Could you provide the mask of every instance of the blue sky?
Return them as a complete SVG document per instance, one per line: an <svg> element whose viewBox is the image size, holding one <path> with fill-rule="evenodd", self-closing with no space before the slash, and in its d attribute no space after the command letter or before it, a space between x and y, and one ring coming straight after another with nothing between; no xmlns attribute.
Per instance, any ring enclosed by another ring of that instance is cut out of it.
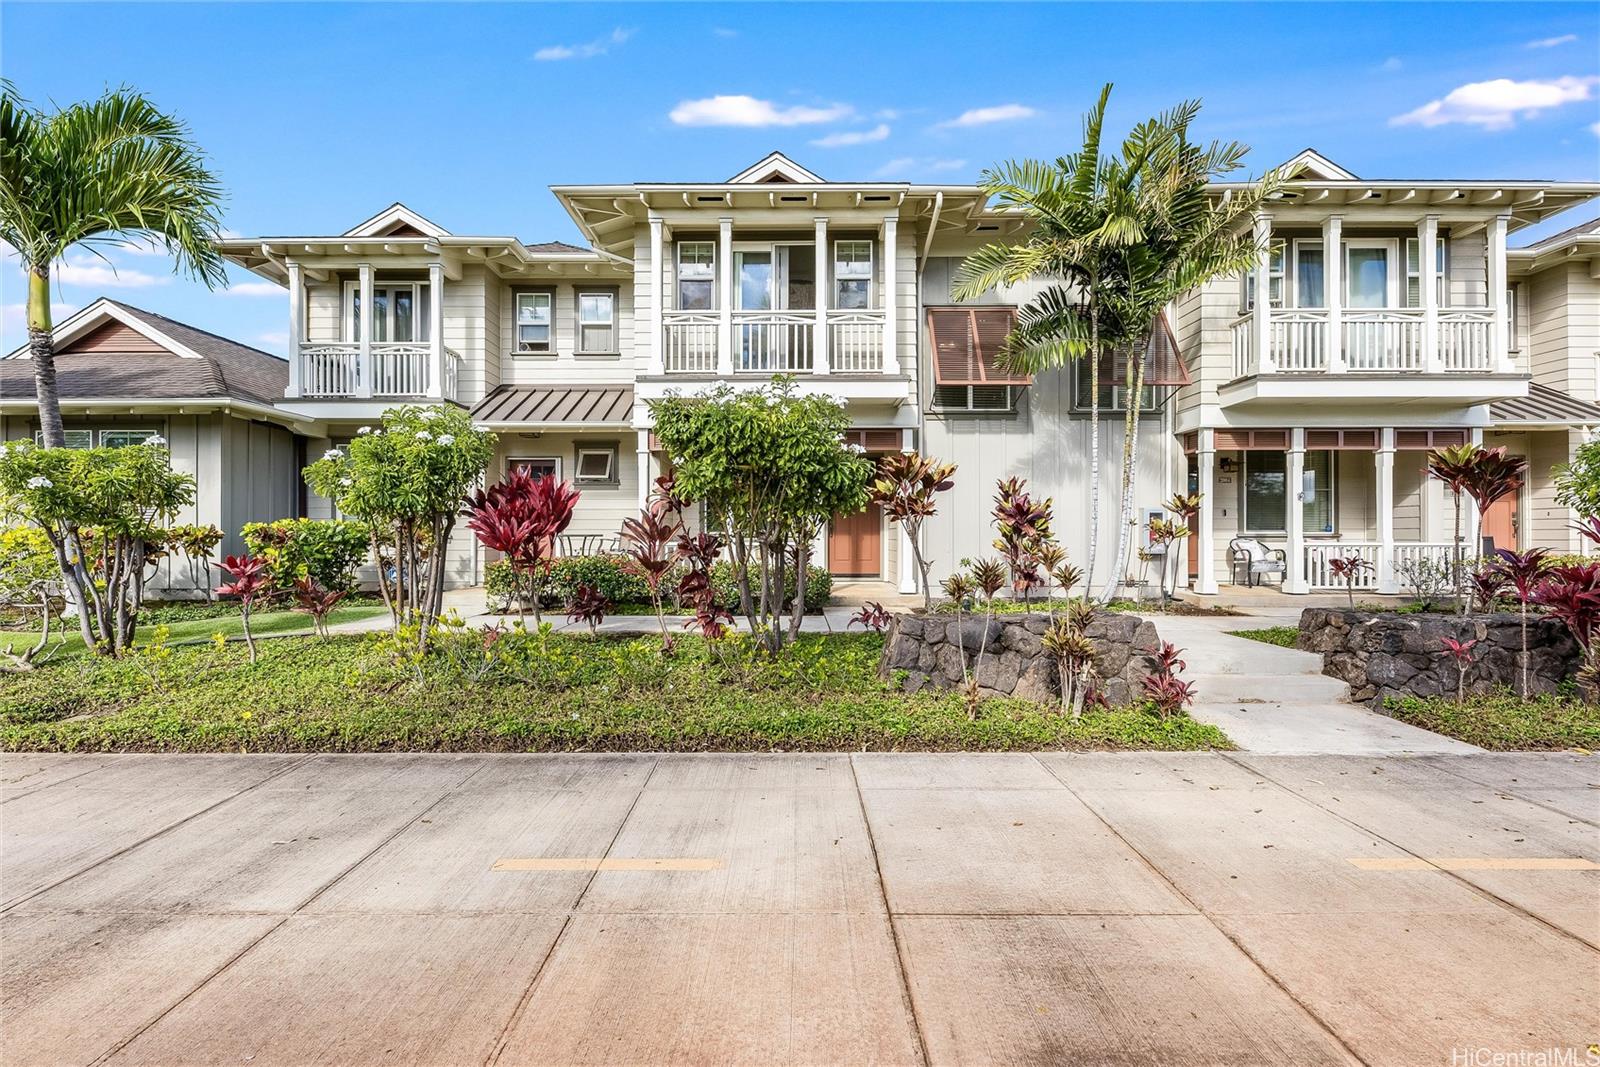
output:
<svg viewBox="0 0 1600 1067"><path fill-rule="evenodd" d="M1204 100L1200 134L1248 142L1257 171L1312 145L1361 176L1600 180L1600 6L1592 4L1444 4L801 5L41 4L6 2L0 9L0 69L33 102L67 104L117 84L134 85L189 122L230 192L224 225L241 234L338 233L398 199L457 233L515 234L526 240L578 239L546 186L574 182L723 179L776 147L828 178L969 181L998 158L1058 154L1076 145L1082 112L1105 80L1116 83L1110 124L1116 130L1189 96ZM286 297L238 271L235 290L218 294L172 274L162 256L114 251L115 277L95 259L74 255L58 280L59 314L106 294L281 353L286 335ZM22 342L21 274L10 261L0 271L4 348Z"/></svg>

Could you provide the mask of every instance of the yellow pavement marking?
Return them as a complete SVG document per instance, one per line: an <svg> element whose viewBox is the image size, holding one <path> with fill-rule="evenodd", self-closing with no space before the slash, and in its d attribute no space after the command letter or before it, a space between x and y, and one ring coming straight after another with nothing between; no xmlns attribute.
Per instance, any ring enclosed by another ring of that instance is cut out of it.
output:
<svg viewBox="0 0 1600 1067"><path fill-rule="evenodd" d="M491 869L495 871L707 871L721 869L725 861L717 858L671 857L659 858L612 858L558 857L554 858L509 858L497 860Z"/></svg>
<svg viewBox="0 0 1600 1067"><path fill-rule="evenodd" d="M1352 858L1347 861L1359 869L1371 871L1404 871L1437 869L1451 871L1496 870L1545 871L1564 870L1600 870L1600 864L1583 858L1548 857L1511 858L1507 857L1394 857L1390 858Z"/></svg>

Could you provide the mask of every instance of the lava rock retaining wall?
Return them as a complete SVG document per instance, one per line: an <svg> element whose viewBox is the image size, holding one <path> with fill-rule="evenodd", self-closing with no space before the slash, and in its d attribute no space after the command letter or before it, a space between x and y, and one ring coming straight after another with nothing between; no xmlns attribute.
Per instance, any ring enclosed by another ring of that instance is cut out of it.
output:
<svg viewBox="0 0 1600 1067"><path fill-rule="evenodd" d="M1457 615L1426 613L1378 613L1340 609L1307 608L1302 614L1297 648L1323 654L1323 673L1349 683L1355 701L1370 701L1379 708L1388 697L1455 695L1459 673L1454 659L1443 649L1442 639L1476 640L1466 678L1466 692L1473 694L1519 688L1522 651L1520 616L1514 613L1480 614L1464 619ZM1564 624L1552 618L1531 615L1528 621L1529 693L1553 692L1577 671L1581 652Z"/></svg>
<svg viewBox="0 0 1600 1067"><path fill-rule="evenodd" d="M893 616L880 663L880 676L888 678L898 671L906 671L905 690L913 693L925 687L950 688L964 683L964 668L972 668L985 695L1009 696L1041 702L1060 700L1057 662L1042 649L1041 637L1051 622L1047 615L1001 615L987 621L980 616L965 615L959 623L952 614L904 614ZM1142 681L1154 665L1146 651L1159 644L1155 624L1128 614L1100 613L1086 631L1099 648L1095 666L1099 687L1113 705L1130 704L1142 691ZM985 651L980 664L978 653L981 645Z"/></svg>

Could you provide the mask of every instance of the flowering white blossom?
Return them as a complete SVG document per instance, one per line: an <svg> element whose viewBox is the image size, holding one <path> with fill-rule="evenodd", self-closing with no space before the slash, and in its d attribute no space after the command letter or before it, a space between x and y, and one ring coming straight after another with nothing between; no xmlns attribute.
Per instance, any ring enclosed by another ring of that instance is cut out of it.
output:
<svg viewBox="0 0 1600 1067"><path fill-rule="evenodd" d="M338 448L326 450L322 458L325 460L338 460L343 458L343 454Z"/></svg>
<svg viewBox="0 0 1600 1067"><path fill-rule="evenodd" d="M849 452L859 455L863 454L867 451L864 446L858 443L850 443L845 446Z"/></svg>
<svg viewBox="0 0 1600 1067"><path fill-rule="evenodd" d="M358 431L358 435L366 436L372 433L372 426L361 426Z"/></svg>
<svg viewBox="0 0 1600 1067"><path fill-rule="evenodd" d="M453 443L455 439L454 435L446 434L442 434L437 438L437 443L441 445L449 445Z"/></svg>
<svg viewBox="0 0 1600 1067"><path fill-rule="evenodd" d="M417 432L415 436L418 440L427 441L432 440L432 434L426 430L422 430Z"/></svg>
<svg viewBox="0 0 1600 1067"><path fill-rule="evenodd" d="M53 486L53 482L45 476L34 476L27 481L27 488L34 489L48 488Z"/></svg>
<svg viewBox="0 0 1600 1067"><path fill-rule="evenodd" d="M155 434L146 439L145 444L161 447L164 447L167 443L167 439L160 434Z"/></svg>
<svg viewBox="0 0 1600 1067"><path fill-rule="evenodd" d="M418 418L425 422L430 421L437 417L438 413L434 410L429 408L424 408L418 411Z"/></svg>
<svg viewBox="0 0 1600 1067"><path fill-rule="evenodd" d="M346 477L340 480L340 485L347 488L353 486L353 478Z"/></svg>

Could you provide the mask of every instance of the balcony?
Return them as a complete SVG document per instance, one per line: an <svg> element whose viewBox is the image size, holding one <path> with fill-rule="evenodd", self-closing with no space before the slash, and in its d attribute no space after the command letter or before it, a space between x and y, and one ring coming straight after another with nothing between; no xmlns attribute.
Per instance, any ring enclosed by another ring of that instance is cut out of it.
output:
<svg viewBox="0 0 1600 1067"><path fill-rule="evenodd" d="M830 309L824 312L820 330L817 312L807 309L781 311L731 311L725 320L719 311L663 311L662 372L667 375L766 374L881 374L885 371L884 342L886 318L883 309L859 310ZM726 363L720 359L725 327L730 340Z"/></svg>
<svg viewBox="0 0 1600 1067"><path fill-rule="evenodd" d="M459 354L448 348L443 349L443 379L440 390L432 389L431 372L434 355L429 342L371 342L369 368L362 367L361 344L357 342L306 342L299 346L299 378L300 396L308 398L331 399L373 398L456 399L460 360Z"/></svg>
<svg viewBox="0 0 1600 1067"><path fill-rule="evenodd" d="M1494 315L1488 308L1440 309L1436 314L1432 347L1435 366L1429 367L1426 312L1418 307L1371 310L1345 310L1339 319L1339 344L1332 344L1330 317L1328 309L1274 309L1267 319L1267 360L1264 366L1256 351L1256 316L1246 315L1231 323L1235 378L1271 373L1300 374L1350 372L1391 373L1448 372L1487 374L1496 371L1493 343Z"/></svg>

